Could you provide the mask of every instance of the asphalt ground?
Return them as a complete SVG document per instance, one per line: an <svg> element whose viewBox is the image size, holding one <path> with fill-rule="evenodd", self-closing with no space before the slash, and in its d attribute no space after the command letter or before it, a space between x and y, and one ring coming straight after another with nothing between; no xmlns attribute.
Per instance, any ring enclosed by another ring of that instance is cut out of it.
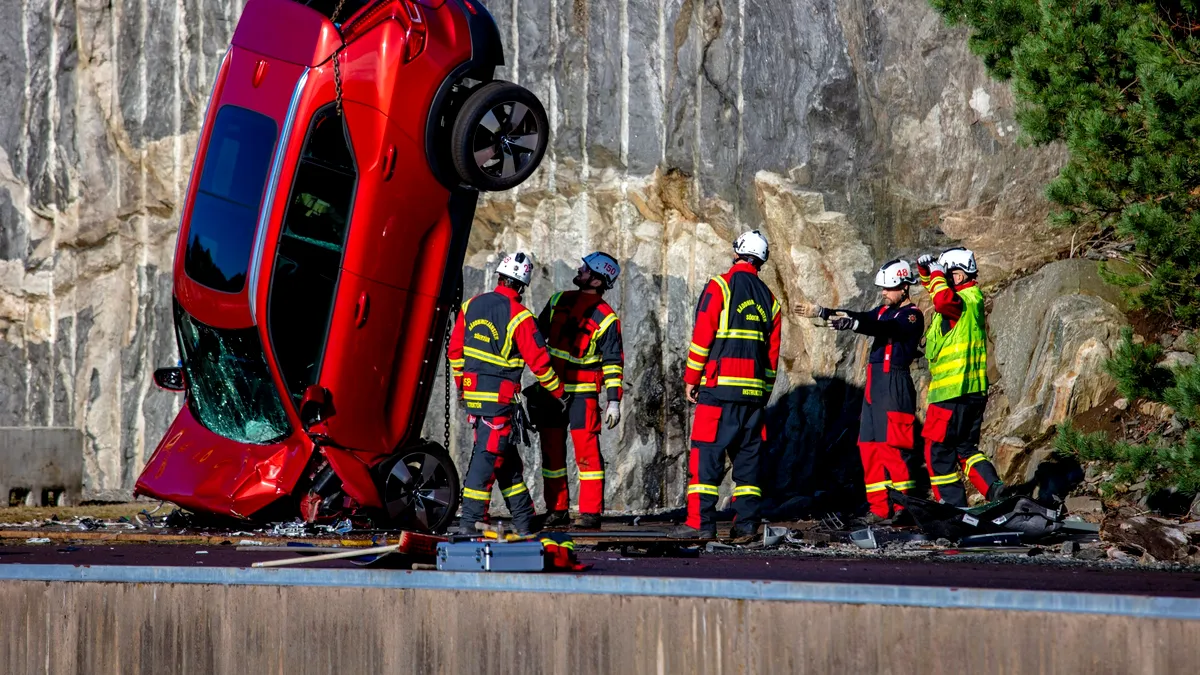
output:
<svg viewBox="0 0 1200 675"><path fill-rule="evenodd" d="M593 565L589 575L814 582L987 589L1048 591L1195 598L1200 597L1200 572L1116 568L1065 564L1032 564L1017 556L1012 562L979 560L967 555L942 560L812 556L785 552L771 553L701 553L695 557L644 557L623 555L617 552L580 550L579 561ZM0 564L62 564L82 566L114 565L119 566L247 567L253 562L295 557L287 552L238 551L234 545L211 546L136 544L101 545L52 543L0 546ZM354 562L341 560L304 564L296 567L359 568ZM408 570L407 560L391 557L386 563Z"/></svg>

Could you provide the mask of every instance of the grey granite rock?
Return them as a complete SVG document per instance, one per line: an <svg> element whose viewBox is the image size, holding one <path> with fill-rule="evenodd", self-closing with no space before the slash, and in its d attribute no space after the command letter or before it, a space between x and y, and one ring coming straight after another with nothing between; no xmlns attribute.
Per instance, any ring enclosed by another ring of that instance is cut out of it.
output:
<svg viewBox="0 0 1200 675"><path fill-rule="evenodd" d="M958 241L976 248L987 284L1035 269L1070 245L1043 225L1042 186L1064 158L1060 148L1030 150L1016 145L1010 93L987 78L960 30L948 28L925 3L888 0L491 0L509 63L496 74L530 87L547 106L554 138L542 168L514 193L484 196L464 273L468 294L488 288L496 250L533 249L540 265L527 302L536 312L552 291L568 286L580 254L602 247L622 260L626 273L610 296L625 325L628 393L622 426L601 436L609 471L608 506L623 511L678 507L685 491L690 408L683 400L681 379L696 294L708 278L728 265L730 240L745 228L764 227L775 248L764 277L785 305L801 300L868 308L877 301L870 274L880 261ZM85 489L96 492L127 489L177 410L180 400L151 386L153 368L174 363L170 273L179 206L212 80L244 0L112 2L98 0L27 0L20 20L0 24L0 323L0 424L71 426L84 433ZM768 490L784 495L827 488L853 411L857 409L865 343L788 317L779 385L771 405ZM1005 381L1018 381L1047 334L1037 322L996 338ZM464 461L470 430L453 411L453 451ZM425 432L440 439L444 416L437 388ZM538 484L539 450L525 450L529 483ZM1081 292L1064 282L1061 295Z"/></svg>

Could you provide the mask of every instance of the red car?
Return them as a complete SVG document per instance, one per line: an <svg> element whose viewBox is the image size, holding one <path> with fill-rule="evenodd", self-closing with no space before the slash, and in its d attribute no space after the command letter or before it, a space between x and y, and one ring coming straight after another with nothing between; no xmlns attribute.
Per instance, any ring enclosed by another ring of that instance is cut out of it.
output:
<svg viewBox="0 0 1200 675"><path fill-rule="evenodd" d="M546 149L548 124L542 104L527 90L492 78L503 59L499 34L488 11L474 0L249 0L216 78L187 192L174 263L174 313L181 367L156 370L159 387L186 393L186 403L137 480L136 493L174 502L190 510L254 519L364 517L381 526L440 530L454 517L459 497L458 475L445 447L419 436L442 351L449 312L460 300L461 268L479 190L510 189L533 173Z"/></svg>

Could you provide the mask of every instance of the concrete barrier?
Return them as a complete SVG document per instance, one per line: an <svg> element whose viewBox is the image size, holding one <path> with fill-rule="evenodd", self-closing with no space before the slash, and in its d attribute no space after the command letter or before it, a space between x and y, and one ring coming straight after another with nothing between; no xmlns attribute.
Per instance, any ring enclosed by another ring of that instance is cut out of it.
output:
<svg viewBox="0 0 1200 675"><path fill-rule="evenodd" d="M1191 671L1200 657L1200 600L888 586L553 575L464 574L359 570L278 570L0 565L0 634L4 635L0 666L4 673L571 673L972 673L1013 672L1170 673Z"/></svg>
<svg viewBox="0 0 1200 675"><path fill-rule="evenodd" d="M4 500L0 506L8 506L10 496L15 490L24 504L32 506L45 505L71 505L80 503L82 487L84 436L80 430L73 428L24 428L0 427L0 499ZM48 500L42 499L48 492L54 496ZM42 504L51 500L53 504Z"/></svg>

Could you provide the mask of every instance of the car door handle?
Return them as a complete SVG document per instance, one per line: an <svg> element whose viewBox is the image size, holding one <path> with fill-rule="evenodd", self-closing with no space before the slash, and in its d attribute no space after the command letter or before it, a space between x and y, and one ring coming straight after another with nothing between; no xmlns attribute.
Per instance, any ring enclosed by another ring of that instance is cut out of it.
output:
<svg viewBox="0 0 1200 675"><path fill-rule="evenodd" d="M388 181L392 177L397 159L397 154L395 144L389 144L384 154L381 164L381 168L384 174L383 180Z"/></svg>
<svg viewBox="0 0 1200 675"><path fill-rule="evenodd" d="M359 297L354 310L354 323L356 328L362 328L365 324L368 317L370 305L369 294L364 290Z"/></svg>

